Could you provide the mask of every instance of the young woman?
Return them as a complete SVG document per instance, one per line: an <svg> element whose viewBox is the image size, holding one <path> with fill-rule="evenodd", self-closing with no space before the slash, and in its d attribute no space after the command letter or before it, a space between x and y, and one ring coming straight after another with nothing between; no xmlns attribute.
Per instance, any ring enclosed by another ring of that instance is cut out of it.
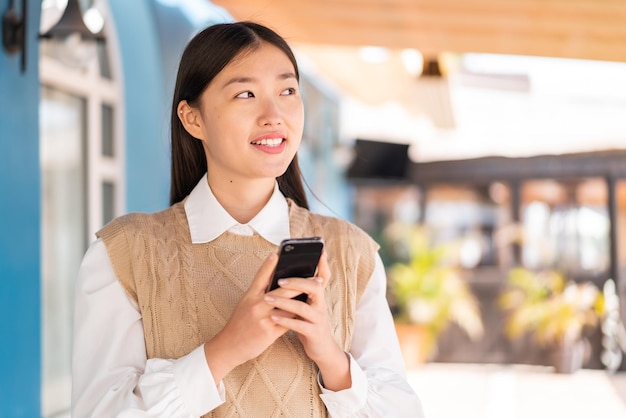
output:
<svg viewBox="0 0 626 418"><path fill-rule="evenodd" d="M286 42L272 30L252 22L212 25L190 41L181 59L172 106L172 166L171 207L156 214L128 214L103 227L84 257L78 277L75 313L73 376L73 417L191 417L204 416L227 417L422 417L419 399L408 384L385 295L385 274L375 243L364 232L346 221L309 213L296 155L303 131L303 106L298 87L299 76L296 61ZM277 260L276 249L283 238L321 236L326 244L315 277L284 279L276 290L265 292ZM308 296L305 302L291 298L303 292Z"/></svg>

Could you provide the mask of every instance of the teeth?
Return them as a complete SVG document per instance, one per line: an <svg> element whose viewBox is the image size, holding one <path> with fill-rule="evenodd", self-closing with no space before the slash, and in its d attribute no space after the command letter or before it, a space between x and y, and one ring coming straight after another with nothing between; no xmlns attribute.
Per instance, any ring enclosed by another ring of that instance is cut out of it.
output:
<svg viewBox="0 0 626 418"><path fill-rule="evenodd" d="M256 145L273 146L277 146L281 144L283 140L282 138L274 138L272 139L263 139L259 141L255 141L252 143Z"/></svg>

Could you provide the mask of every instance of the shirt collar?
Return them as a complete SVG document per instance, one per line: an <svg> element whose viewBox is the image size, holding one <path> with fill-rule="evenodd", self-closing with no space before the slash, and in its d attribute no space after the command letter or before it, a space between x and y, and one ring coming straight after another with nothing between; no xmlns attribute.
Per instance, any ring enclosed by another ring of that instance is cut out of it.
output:
<svg viewBox="0 0 626 418"><path fill-rule="evenodd" d="M240 229L241 225L222 207L212 192L209 186L206 173L199 181L186 200L184 205L191 236L192 243L204 243L212 241L230 229ZM283 239L289 238L289 210L287 201L275 182L273 194L268 202L256 216L246 225L259 235L277 246Z"/></svg>

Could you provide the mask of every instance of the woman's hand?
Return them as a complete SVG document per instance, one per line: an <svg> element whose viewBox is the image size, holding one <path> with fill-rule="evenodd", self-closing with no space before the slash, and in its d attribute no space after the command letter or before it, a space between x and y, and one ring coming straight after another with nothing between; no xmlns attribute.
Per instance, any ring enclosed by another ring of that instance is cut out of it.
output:
<svg viewBox="0 0 626 418"><path fill-rule="evenodd" d="M265 294L271 274L275 267L278 257L273 252L264 262L255 276L249 288L238 303L224 328L213 338L204 345L205 355L216 384L220 382L232 369L245 362L258 356L278 338L287 332L288 328L271 318L282 318L295 316L292 314L276 309L264 299Z"/></svg>
<svg viewBox="0 0 626 418"><path fill-rule="evenodd" d="M265 298L268 304L279 309L271 314L272 321L282 327L292 330L297 333L307 355L318 365L327 389L337 391L351 387L349 360L344 351L339 347L332 334L327 316L327 308L324 293L325 288L330 279L330 271L326 252L324 252L318 265L317 277L308 279L296 278L283 279L279 280L280 288L268 293ZM308 298L306 303L290 298L301 293L306 293ZM284 315L289 312L293 315Z"/></svg>

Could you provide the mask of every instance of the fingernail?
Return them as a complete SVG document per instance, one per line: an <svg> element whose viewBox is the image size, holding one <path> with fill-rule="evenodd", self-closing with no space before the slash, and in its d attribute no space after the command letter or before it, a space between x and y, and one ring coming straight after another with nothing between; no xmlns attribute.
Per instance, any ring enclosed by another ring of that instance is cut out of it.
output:
<svg viewBox="0 0 626 418"><path fill-rule="evenodd" d="M279 285L282 286L287 284L288 282L288 280L286 279L279 279L278 282Z"/></svg>
<svg viewBox="0 0 626 418"><path fill-rule="evenodd" d="M264 298L265 301L271 303L275 302L275 298L269 295L265 295Z"/></svg>
<svg viewBox="0 0 626 418"><path fill-rule="evenodd" d="M319 277L315 277L315 281L319 283L322 283L323 282L323 278Z"/></svg>
<svg viewBox="0 0 626 418"><path fill-rule="evenodd" d="M278 322L280 322L281 318L279 316L271 315L270 317L273 321Z"/></svg>

